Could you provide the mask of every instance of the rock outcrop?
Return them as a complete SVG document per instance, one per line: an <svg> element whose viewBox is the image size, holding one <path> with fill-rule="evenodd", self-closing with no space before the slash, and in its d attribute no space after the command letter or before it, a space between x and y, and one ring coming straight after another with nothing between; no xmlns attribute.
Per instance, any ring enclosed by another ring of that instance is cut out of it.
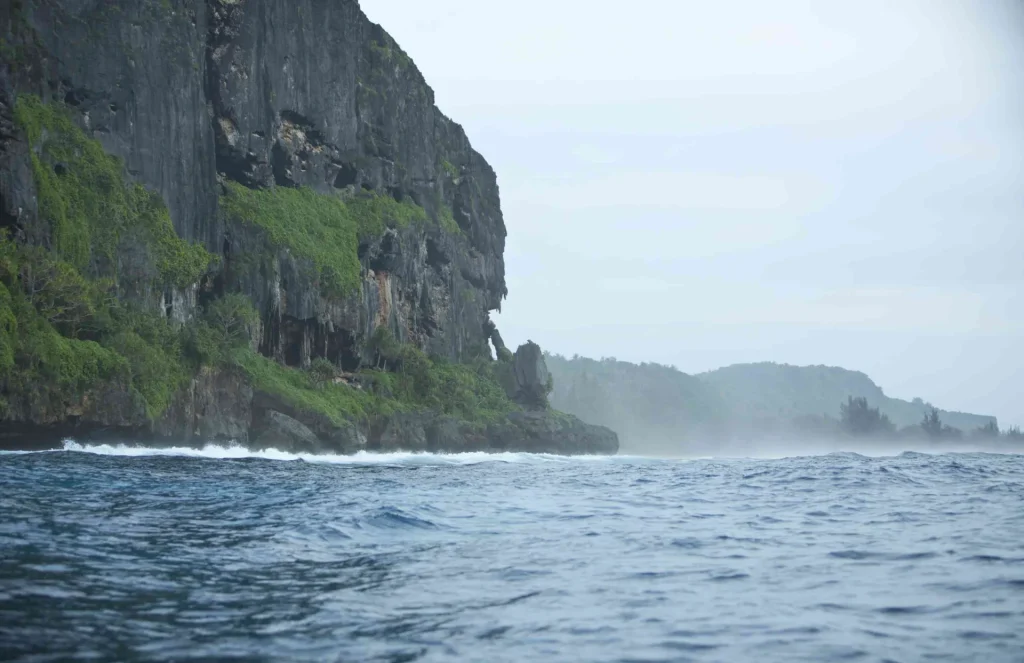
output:
<svg viewBox="0 0 1024 663"><path fill-rule="evenodd" d="M549 407L548 395L553 388L553 379L547 368L542 350L536 343L529 341L518 348L511 361L512 370L508 373L503 385L511 400L530 410L544 410Z"/></svg>
<svg viewBox="0 0 1024 663"><path fill-rule="evenodd" d="M156 356L172 343L149 327L102 328L54 315L22 288L30 259L70 265L92 287L109 287L119 306L149 312L175 329L187 331L229 295L242 295L256 312L243 326L248 351L295 371L325 359L344 375L389 365L375 340L381 332L426 356L459 365L487 361L489 340L499 358L510 357L489 317L506 296L503 255L506 234L495 173L456 124L435 108L433 93L408 55L351 0L11 0L0 9L0 225L17 247L0 299L0 445L48 444L67 435L161 441L234 441L259 446L349 453L363 449L531 449L558 453L615 452L610 434L546 409L546 371L535 345L516 353L513 400L532 411L471 420L424 403L352 417L301 407L237 362L208 356L200 329L181 341L198 359L185 373ZM108 198L118 187L108 171L84 172L106 159L90 151L94 144L123 163L125 210L113 209L107 199L79 206L75 186ZM61 353L91 357L71 379L57 367ZM3 307L8 289L13 297L8 328ZM48 343L23 343L29 329ZM170 237L159 219L169 217Z"/></svg>

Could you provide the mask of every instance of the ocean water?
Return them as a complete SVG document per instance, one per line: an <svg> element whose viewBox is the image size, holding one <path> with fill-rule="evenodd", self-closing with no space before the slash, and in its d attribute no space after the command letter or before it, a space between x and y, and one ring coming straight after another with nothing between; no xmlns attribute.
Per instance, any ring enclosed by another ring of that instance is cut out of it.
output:
<svg viewBox="0 0 1024 663"><path fill-rule="evenodd" d="M0 455L0 658L7 660L572 661L1024 661L1024 456L987 454L864 456L849 453L774 459L657 460L632 457L570 458L524 455L395 455L310 458L218 448L155 451L70 445L66 451Z"/></svg>

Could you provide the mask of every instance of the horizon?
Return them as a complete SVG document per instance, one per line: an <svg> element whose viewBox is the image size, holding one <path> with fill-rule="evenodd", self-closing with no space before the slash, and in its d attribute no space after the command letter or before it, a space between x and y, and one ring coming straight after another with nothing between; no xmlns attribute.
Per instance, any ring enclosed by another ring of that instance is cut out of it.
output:
<svg viewBox="0 0 1024 663"><path fill-rule="evenodd" d="M386 28L422 71L442 112L464 127L474 146L497 171L508 237L505 255L509 296L494 319L510 346L532 339L552 353L665 364L692 375L733 364L764 362L835 366L865 373L892 398L928 400L940 409L996 416L1003 428L1024 425L1024 406L1017 397L1024 359L1015 349L1024 333L1024 251L1020 199L1024 196L1023 41L1024 8L1007 0L971 7L915 2L892 7L876 1L845 7L783 2L769 8L742 0L708 6L642 0L627 14L581 10L579 2L486 7L464 0L444 0L430 7L392 0L362 0L366 15Z"/></svg>

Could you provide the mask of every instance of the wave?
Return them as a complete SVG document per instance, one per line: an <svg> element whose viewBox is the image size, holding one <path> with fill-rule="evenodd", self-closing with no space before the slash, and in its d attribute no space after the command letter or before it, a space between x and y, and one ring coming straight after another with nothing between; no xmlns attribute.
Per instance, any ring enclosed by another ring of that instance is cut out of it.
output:
<svg viewBox="0 0 1024 663"><path fill-rule="evenodd" d="M314 463L358 465L470 465L483 463L570 462L570 458L563 456L517 452L475 452L449 453L414 452L375 452L361 451L353 455L296 453L275 449L253 450L237 444L207 444L200 448L192 447L175 447L157 448L126 444L89 444L68 440L63 443L63 451L122 457L182 457L224 460L259 459L277 461L302 461ZM573 456L571 460L607 461L613 458L608 456ZM59 450L26 453L52 453ZM614 457L620 460L629 457Z"/></svg>
<svg viewBox="0 0 1024 663"><path fill-rule="evenodd" d="M83 443L70 439L63 442L63 448L38 451L0 451L0 455L14 455L71 452L123 457L182 457L221 460L257 459L279 461L304 461L312 463L350 465L472 465L482 463L529 463L612 462L626 464L655 464L667 460L681 463L704 462L740 462L760 460L791 460L815 457L834 460L860 461L875 458L893 458L903 460L914 460L964 454L975 455L992 451L940 449L929 449L930 453L913 450L873 449L860 449L856 452L831 450L818 453L811 451L770 454L758 454L724 453L720 455L664 456L644 455L629 453L612 456L573 456L520 452L477 452L443 453L405 451L387 452L362 451L353 455L297 453L276 449L253 450L238 444L208 444L201 447L180 446L170 447L150 447L132 444ZM1020 455L1020 450L1001 450L1001 454Z"/></svg>

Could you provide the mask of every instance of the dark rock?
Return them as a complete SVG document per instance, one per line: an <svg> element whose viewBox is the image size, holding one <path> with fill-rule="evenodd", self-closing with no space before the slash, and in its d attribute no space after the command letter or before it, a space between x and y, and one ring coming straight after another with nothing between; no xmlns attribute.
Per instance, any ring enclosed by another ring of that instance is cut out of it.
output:
<svg viewBox="0 0 1024 663"><path fill-rule="evenodd" d="M253 395L252 388L238 371L204 371L195 382L194 391L194 436L204 441L222 441L243 444L247 443L252 420L251 406Z"/></svg>
<svg viewBox="0 0 1024 663"><path fill-rule="evenodd" d="M388 418L371 428L371 435L367 446L368 450L384 452L390 452L402 450L409 451L427 451L429 447L427 433L427 428L433 415L409 414L396 414Z"/></svg>
<svg viewBox="0 0 1024 663"><path fill-rule="evenodd" d="M254 449L269 449L273 448L292 453L317 453L321 451L321 443L318 437L308 428L294 419L277 411L269 410L264 414L265 420L262 433L249 446Z"/></svg>
<svg viewBox="0 0 1024 663"><path fill-rule="evenodd" d="M448 417L438 417L426 429L430 451L444 453L461 453L475 451L488 451L492 447L484 426L471 424Z"/></svg>
<svg viewBox="0 0 1024 663"><path fill-rule="evenodd" d="M487 434L493 449L565 455L591 454L596 455L608 455L617 453L619 445L618 436L609 429L584 423L574 416L548 410L509 414L508 421L488 426Z"/></svg>
<svg viewBox="0 0 1024 663"><path fill-rule="evenodd" d="M552 386L551 376L547 368L541 348L535 342L529 341L518 348L510 364L511 369L501 373L501 382L509 398L514 402L532 410L544 410L548 408L547 396Z"/></svg>
<svg viewBox="0 0 1024 663"><path fill-rule="evenodd" d="M338 454L354 454L365 450L367 446L367 438L364 432L354 424L346 422L339 425L321 436L322 447L326 452Z"/></svg>

